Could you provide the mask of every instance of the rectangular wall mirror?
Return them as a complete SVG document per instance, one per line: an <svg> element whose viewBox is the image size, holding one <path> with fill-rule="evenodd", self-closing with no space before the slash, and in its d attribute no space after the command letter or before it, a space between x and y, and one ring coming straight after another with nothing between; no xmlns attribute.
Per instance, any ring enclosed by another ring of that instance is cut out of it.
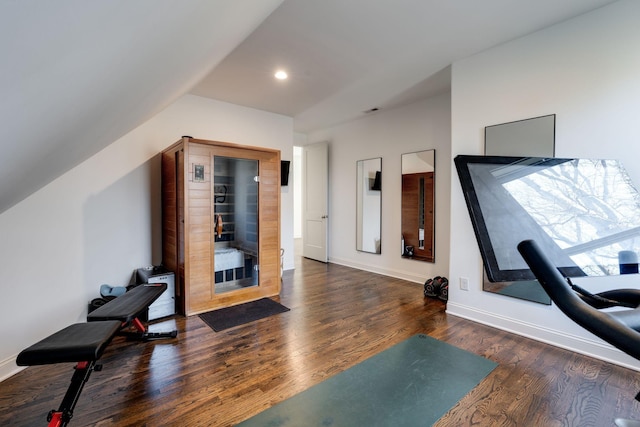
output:
<svg viewBox="0 0 640 427"><path fill-rule="evenodd" d="M435 161L435 150L427 150L419 152L402 154L402 217L401 221L402 239L402 256L417 260L431 262L435 262L434 251L434 209L435 199L434 195Z"/></svg>
<svg viewBox="0 0 640 427"><path fill-rule="evenodd" d="M372 158L374 159L361 160L357 161L356 234L356 247L357 251L379 254L381 253L381 188L382 158Z"/></svg>
<svg viewBox="0 0 640 427"><path fill-rule="evenodd" d="M555 114L489 126L485 127L485 156L516 156L539 157L554 157L555 151ZM551 305L551 300L541 286L536 280L501 281L489 281L485 270L483 274L483 290L547 305Z"/></svg>

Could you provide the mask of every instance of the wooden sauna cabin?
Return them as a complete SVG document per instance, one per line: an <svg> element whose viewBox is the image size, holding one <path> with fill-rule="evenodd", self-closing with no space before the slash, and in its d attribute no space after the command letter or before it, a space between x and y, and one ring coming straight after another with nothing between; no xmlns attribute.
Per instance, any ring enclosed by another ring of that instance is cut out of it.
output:
<svg viewBox="0 0 640 427"><path fill-rule="evenodd" d="M191 315L279 294L281 289L280 250L280 150L184 137L162 152L162 195L163 265L176 273L176 301L178 313Z"/></svg>

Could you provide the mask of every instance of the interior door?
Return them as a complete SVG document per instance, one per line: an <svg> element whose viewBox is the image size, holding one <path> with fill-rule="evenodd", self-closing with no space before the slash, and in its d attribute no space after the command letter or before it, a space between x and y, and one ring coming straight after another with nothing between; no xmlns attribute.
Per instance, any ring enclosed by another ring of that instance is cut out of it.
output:
<svg viewBox="0 0 640 427"><path fill-rule="evenodd" d="M327 263L328 258L327 238L328 234L328 142L322 142L303 147L302 185L303 189L303 219L302 235L303 241L303 257Z"/></svg>

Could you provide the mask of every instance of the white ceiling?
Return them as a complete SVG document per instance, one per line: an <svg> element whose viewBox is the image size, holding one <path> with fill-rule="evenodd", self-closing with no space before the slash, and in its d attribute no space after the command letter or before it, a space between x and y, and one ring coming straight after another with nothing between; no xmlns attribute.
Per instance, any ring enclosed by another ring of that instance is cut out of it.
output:
<svg viewBox="0 0 640 427"><path fill-rule="evenodd" d="M204 79L190 92L199 95L294 117L294 128L301 133L330 126L359 117L370 108L388 108L446 91L451 86L448 66L457 60L557 23L612 2L608 0L380 0L285 0L248 38L235 49ZM277 68L286 69L291 77L286 82L276 81L272 76Z"/></svg>
<svg viewBox="0 0 640 427"><path fill-rule="evenodd" d="M0 0L0 123L3 137L0 141L0 212L4 211L145 122L187 92L244 39L280 4L281 0Z"/></svg>
<svg viewBox="0 0 640 427"><path fill-rule="evenodd" d="M456 60L612 2L608 0L194 0L4 0L0 2L0 118L4 138L0 142L0 213L115 141L188 92L294 117L295 130L303 132L337 124L358 117L371 107L388 108L447 90L451 82L447 67ZM287 82L277 82L271 77L278 66L286 68L291 77Z"/></svg>

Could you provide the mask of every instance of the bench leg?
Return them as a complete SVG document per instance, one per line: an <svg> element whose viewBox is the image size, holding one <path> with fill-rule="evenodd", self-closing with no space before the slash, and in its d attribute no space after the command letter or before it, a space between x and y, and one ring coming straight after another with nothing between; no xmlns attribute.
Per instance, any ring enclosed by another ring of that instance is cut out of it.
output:
<svg viewBox="0 0 640 427"><path fill-rule="evenodd" d="M138 332L123 332L122 334L126 335L128 338L146 341L154 339L175 338L177 337L177 331L175 330L167 332L149 332L146 326L136 317L131 321L132 327L133 325Z"/></svg>
<svg viewBox="0 0 640 427"><path fill-rule="evenodd" d="M53 410L49 412L47 419L49 427L63 427L67 425L73 416L73 411L77 403L83 388L85 384L94 370L101 370L101 365L96 365L94 360L89 362L80 362L75 366L75 370L71 380L71 383L57 411Z"/></svg>

